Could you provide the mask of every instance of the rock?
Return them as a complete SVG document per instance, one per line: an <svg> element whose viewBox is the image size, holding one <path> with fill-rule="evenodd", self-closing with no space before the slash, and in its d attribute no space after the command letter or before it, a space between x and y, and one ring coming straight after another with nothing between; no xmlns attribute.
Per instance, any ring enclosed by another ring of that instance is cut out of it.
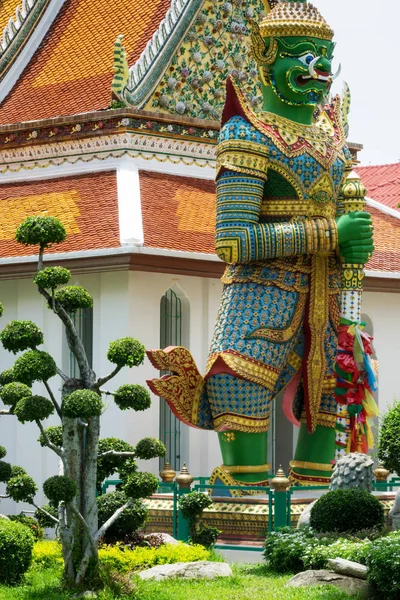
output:
<svg viewBox="0 0 400 600"><path fill-rule="evenodd" d="M177 544L180 542L174 538L170 535L166 533L158 533L156 534L152 534L146 535L144 539L150 538L155 535L158 537L162 537L164 543L167 544Z"/></svg>
<svg viewBox="0 0 400 600"><path fill-rule="evenodd" d="M309 570L295 575L292 579L287 582L286 586L291 587L298 587L318 585L328 584L332 585L345 592L350 596L358 596L361 598L368 598L370 595L370 588L367 582L361 579L351 577L339 574L326 570Z"/></svg>
<svg viewBox="0 0 400 600"><path fill-rule="evenodd" d="M218 577L229 577L233 574L230 566L226 563L202 561L196 562L180 563L160 565L143 571L138 574L142 580L147 580L151 579L157 581L172 578L199 579L214 579Z"/></svg>
<svg viewBox="0 0 400 600"><path fill-rule="evenodd" d="M98 598L98 594L96 592L92 591L84 591L86 592L76 594L72 596L72 600L89 599L93 599Z"/></svg>
<svg viewBox="0 0 400 600"><path fill-rule="evenodd" d="M328 559L328 565L329 569L337 573L365 580L367 579L367 574L368 570L367 567L359 563L340 558L334 559Z"/></svg>
<svg viewBox="0 0 400 600"><path fill-rule="evenodd" d="M399 489L396 493L394 504L392 508L390 509L388 517L388 522L391 527L394 531L400 529L400 491Z"/></svg>
<svg viewBox="0 0 400 600"><path fill-rule="evenodd" d="M297 523L297 528L305 527L310 525L310 517L311 511L317 500L315 500L312 502L307 506L306 507L301 514Z"/></svg>
<svg viewBox="0 0 400 600"><path fill-rule="evenodd" d="M9 517L3 514L0 514L0 519L9 520L10 520Z"/></svg>

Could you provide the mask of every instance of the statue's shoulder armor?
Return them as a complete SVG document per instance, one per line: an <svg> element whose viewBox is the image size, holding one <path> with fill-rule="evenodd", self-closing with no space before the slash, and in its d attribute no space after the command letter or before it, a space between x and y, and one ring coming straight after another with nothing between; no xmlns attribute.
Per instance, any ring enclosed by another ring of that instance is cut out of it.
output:
<svg viewBox="0 0 400 600"><path fill-rule="evenodd" d="M267 179L267 171L269 147L269 139L259 131L248 121L243 117L239 115L235 115L225 122L220 131L217 149L217 178L223 169L231 170L241 173L253 175L265 180Z"/></svg>

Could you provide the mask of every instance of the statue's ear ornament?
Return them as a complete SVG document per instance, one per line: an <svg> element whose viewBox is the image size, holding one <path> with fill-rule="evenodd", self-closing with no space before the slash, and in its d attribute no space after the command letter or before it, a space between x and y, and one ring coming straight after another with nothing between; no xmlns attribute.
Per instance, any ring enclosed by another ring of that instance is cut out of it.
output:
<svg viewBox="0 0 400 600"><path fill-rule="evenodd" d="M252 54L256 62L262 67L267 67L274 63L278 50L278 45L276 39L273 37L269 39L269 43L266 42L261 35L260 29L258 23L251 19L251 34Z"/></svg>

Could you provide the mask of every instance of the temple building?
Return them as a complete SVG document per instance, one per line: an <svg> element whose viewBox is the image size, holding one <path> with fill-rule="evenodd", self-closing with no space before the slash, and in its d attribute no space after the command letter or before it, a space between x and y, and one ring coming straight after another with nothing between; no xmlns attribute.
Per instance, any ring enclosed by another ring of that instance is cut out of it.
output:
<svg viewBox="0 0 400 600"><path fill-rule="evenodd" d="M45 348L72 377L78 369L69 353L62 324L43 302L32 280L37 261L30 248L15 243L16 226L29 215L46 214L60 218L67 230L67 240L46 253L46 265L61 265L72 270L72 283L84 286L94 298L94 307L76 314L76 321L97 375L107 374L111 368L106 357L109 342L119 337L136 336L148 349L180 344L189 347L200 368L204 369L222 287L219 279L225 267L214 251L215 201L215 150L228 73L239 83L250 104L256 109L261 104L256 65L250 54L250 19L259 18L263 10L262 1L182 0L129 1L125 0L3 0L0 9L0 298L5 308L2 327L11 319L31 319L44 330ZM400 164L373 167L354 167L368 190L367 207L374 221L376 250L366 269L363 315L374 336L380 374L379 405L382 411L399 393L398 369L400 314L398 306L400 287ZM160 437L167 445L168 458L177 470L185 460L194 475L209 475L220 459L216 433L187 428L176 420L163 400L154 397L152 407L143 413L122 412L111 402L103 420L102 437L115 436L134 444L142 435ZM12 416L0 418L0 444L8 448L8 461L23 466L39 483L57 471L57 460L37 444L38 431L35 424L20 425ZM275 404L268 462L286 465L291 457L296 433ZM113 382L114 389L123 383L141 383L157 374L148 362L141 368L122 371ZM0 370L10 367L16 357L0 350ZM3 502L1 512L16 510L14 505ZM351 147L355 162L360 146L354 143ZM60 384L55 377L49 384L56 392ZM153 459L150 469L158 473L159 463Z"/></svg>

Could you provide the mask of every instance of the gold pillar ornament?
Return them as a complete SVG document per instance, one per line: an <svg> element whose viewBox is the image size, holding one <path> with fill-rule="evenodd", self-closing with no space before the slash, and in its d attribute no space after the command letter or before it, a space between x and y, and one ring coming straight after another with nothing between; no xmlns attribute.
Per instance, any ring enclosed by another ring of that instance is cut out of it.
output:
<svg viewBox="0 0 400 600"><path fill-rule="evenodd" d="M184 463L179 474L176 477L176 481L181 489L184 488L182 489L190 488L192 483L193 483L194 478L193 477L189 472L186 463Z"/></svg>
<svg viewBox="0 0 400 600"><path fill-rule="evenodd" d="M164 483L172 483L176 476L176 472L175 471L170 464L168 460L166 460L162 469L159 474L161 479Z"/></svg>
<svg viewBox="0 0 400 600"><path fill-rule="evenodd" d="M377 468L373 471L375 476L376 480L380 482L386 482L390 474L390 471L388 470L380 463Z"/></svg>
<svg viewBox="0 0 400 600"><path fill-rule="evenodd" d="M275 476L270 482L270 486L274 491L278 492L282 492L287 491L290 487L290 480L286 477L285 473L280 465L278 470L275 475Z"/></svg>

